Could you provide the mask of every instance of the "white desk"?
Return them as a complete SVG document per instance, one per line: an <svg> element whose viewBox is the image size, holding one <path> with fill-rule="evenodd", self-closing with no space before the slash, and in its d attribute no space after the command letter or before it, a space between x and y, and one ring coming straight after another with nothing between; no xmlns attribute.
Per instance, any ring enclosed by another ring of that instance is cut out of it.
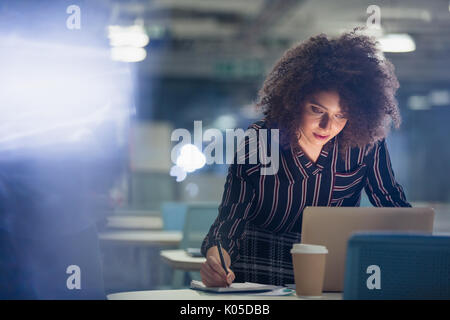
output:
<svg viewBox="0 0 450 320"><path fill-rule="evenodd" d="M140 216L111 216L107 218L107 228L128 229L134 229L157 230L162 230L163 226L163 222L161 217L152 216L148 217Z"/></svg>
<svg viewBox="0 0 450 320"><path fill-rule="evenodd" d="M178 246L182 239L182 232L178 231L146 231L129 230L125 231L108 231L100 233L99 236L100 241L104 243L108 243L118 245L150 246Z"/></svg>
<svg viewBox="0 0 450 320"><path fill-rule="evenodd" d="M179 290L156 290L140 291L126 292L110 294L107 296L108 300L309 300L307 299L298 297L294 294L287 296L265 296L246 294L216 294L188 289L183 289ZM321 298L310 299L312 300L342 300L342 293L324 293Z"/></svg>
<svg viewBox="0 0 450 320"><path fill-rule="evenodd" d="M172 248L178 247L182 239L182 232L178 231L163 231L120 230L116 231L108 231L99 233L99 238L102 249L105 252L114 252L118 249L120 250L125 248L127 251L132 250L138 259L136 263L139 270L140 280L143 283L150 283L150 279L155 276L150 273L153 272L161 272L159 257L159 251L161 247Z"/></svg>
<svg viewBox="0 0 450 320"><path fill-rule="evenodd" d="M115 215L122 216L145 216L143 217L154 216L158 217L161 215L159 211L157 210L152 210L126 209L122 208L120 209L116 209L115 211Z"/></svg>
<svg viewBox="0 0 450 320"><path fill-rule="evenodd" d="M161 250L161 256L165 262L171 266L172 268L187 271L199 271L202 265L207 259L203 257L192 257L186 253L186 251L182 249L177 250Z"/></svg>

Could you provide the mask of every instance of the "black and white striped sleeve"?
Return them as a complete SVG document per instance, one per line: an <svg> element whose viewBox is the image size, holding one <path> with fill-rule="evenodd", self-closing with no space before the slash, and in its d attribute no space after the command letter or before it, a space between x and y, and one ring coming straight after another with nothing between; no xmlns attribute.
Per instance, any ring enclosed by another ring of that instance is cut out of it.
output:
<svg viewBox="0 0 450 320"><path fill-rule="evenodd" d="M255 198L255 191L246 174L244 165L235 163L229 166L228 173L220 206L218 216L210 229L202 244L202 254L206 256L206 253L209 248L215 245L215 240L220 237L221 243L223 247L230 255L231 261L235 261L238 255L239 243L242 238L245 224L249 215L252 204Z"/></svg>
<svg viewBox="0 0 450 320"><path fill-rule="evenodd" d="M365 187L365 190L371 203L375 206L380 207L411 207L411 204L407 201L402 187L395 179L385 139L376 144L372 151L370 153L370 164L367 173L367 183Z"/></svg>

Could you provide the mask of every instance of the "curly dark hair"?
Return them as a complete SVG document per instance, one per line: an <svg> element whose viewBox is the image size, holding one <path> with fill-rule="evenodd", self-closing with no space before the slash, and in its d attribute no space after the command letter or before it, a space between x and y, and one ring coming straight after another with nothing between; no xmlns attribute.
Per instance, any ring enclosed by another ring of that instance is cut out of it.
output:
<svg viewBox="0 0 450 320"><path fill-rule="evenodd" d="M309 97L321 91L335 90L339 95L341 108L348 121L345 128L338 134L342 152L348 147L362 147L367 145L371 147L377 142L386 137L393 123L397 129L400 125L401 119L395 94L400 85L394 73L394 66L380 54L375 38L358 33L365 28L356 28L346 33L336 38L330 39L324 34L317 35L287 50L276 64L265 80L263 86L258 94L257 107L262 108L269 126L280 129L280 145L285 149L291 146L295 151L300 148L298 141L300 137L298 130L302 115L302 108Z"/></svg>

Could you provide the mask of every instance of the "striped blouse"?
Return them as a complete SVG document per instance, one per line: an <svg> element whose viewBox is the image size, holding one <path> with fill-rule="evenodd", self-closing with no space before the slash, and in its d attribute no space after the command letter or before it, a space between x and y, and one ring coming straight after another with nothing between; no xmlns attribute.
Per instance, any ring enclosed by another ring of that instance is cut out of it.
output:
<svg viewBox="0 0 450 320"><path fill-rule="evenodd" d="M312 162L303 151L295 152L291 149L279 148L279 170L273 175L260 175L261 164L241 164L235 163L229 166L228 172L218 216L209 231L202 244L202 252L204 256L209 248L215 245L215 239L220 237L223 246L231 256L231 268L235 274L237 282L254 282L280 285L294 283L290 250L293 243L300 242L301 234L302 212L306 206L359 206L363 187L372 205L379 207L395 206L402 207L411 206L407 201L401 186L395 181L385 140L378 143L372 148L348 148L343 155L339 150L338 136L328 142L323 148L316 162ZM268 129L264 120L260 120L249 127L258 130L262 128Z"/></svg>

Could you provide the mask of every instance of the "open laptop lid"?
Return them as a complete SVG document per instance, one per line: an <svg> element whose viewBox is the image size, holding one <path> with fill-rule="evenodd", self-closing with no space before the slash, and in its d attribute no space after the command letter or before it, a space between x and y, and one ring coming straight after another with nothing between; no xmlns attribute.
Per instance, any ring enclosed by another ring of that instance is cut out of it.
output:
<svg viewBox="0 0 450 320"><path fill-rule="evenodd" d="M432 233L434 220L434 210L431 208L391 208L361 207L306 207L303 212L302 231L301 243L325 245L329 252L327 256L324 284L324 291L343 291L347 242L350 237L354 232L361 231L386 231L401 232Z"/></svg>

